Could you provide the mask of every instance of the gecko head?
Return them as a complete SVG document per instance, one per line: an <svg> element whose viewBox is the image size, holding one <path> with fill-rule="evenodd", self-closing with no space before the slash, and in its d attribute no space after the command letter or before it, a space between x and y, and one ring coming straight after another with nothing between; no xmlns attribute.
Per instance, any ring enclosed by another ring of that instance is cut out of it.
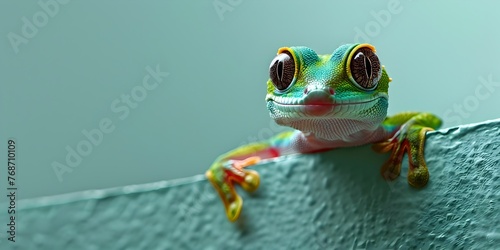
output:
<svg viewBox="0 0 500 250"><path fill-rule="evenodd" d="M340 125L354 127L348 133L352 133L364 129L373 129L381 123L386 117L388 104L388 88L390 79L375 53L375 48L369 44L347 44L339 47L331 55L319 55L311 49L306 47L285 47L279 49L276 57L272 60L269 70L270 77L267 83L267 90L266 101L270 115L278 124L292 127L304 131L318 134L326 129L334 129Z"/></svg>

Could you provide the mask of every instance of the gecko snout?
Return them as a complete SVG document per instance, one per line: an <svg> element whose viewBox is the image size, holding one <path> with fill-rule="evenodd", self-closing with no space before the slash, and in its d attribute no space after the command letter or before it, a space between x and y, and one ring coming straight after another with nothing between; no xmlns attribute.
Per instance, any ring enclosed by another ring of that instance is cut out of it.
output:
<svg viewBox="0 0 500 250"><path fill-rule="evenodd" d="M330 112L334 107L334 103L333 94L335 93L333 89L329 87L321 88L313 88L307 87L304 91L305 94L304 103L306 107L305 110L306 113L315 116L321 116L325 114Z"/></svg>
<svg viewBox="0 0 500 250"><path fill-rule="evenodd" d="M329 87L321 87L309 86L304 89L304 95L308 95L311 91L323 91L330 94L330 95L334 95L335 92L333 88Z"/></svg>

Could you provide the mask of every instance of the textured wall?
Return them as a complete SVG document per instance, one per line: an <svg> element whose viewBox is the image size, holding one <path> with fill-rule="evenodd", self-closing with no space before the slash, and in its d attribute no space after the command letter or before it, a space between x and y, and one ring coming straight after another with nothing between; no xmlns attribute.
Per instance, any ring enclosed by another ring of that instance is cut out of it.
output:
<svg viewBox="0 0 500 250"><path fill-rule="evenodd" d="M238 222L232 224L226 220L222 205L204 176L196 176L188 179L119 188L101 191L90 191L62 196L21 201L22 208L18 212L16 243L7 242L2 232L1 245L17 249L328 249L438 248L492 249L500 245L500 119L483 123L429 133L426 154L432 180L424 190L416 190L409 187L405 180L406 169L404 165L402 176L393 182L386 182L379 176L379 167L388 156L374 154L368 146L336 150L320 154L295 156L256 166L262 177L261 188L251 196L242 192L245 203L242 216ZM8 220L3 213L0 222Z"/></svg>

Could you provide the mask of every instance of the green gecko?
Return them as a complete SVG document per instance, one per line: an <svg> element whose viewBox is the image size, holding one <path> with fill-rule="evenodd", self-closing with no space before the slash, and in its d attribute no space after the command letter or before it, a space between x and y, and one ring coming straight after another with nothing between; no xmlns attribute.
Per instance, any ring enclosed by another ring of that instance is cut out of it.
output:
<svg viewBox="0 0 500 250"><path fill-rule="evenodd" d="M342 147L349 147L372 143L375 151L384 153L391 151L390 159L381 167L380 172L385 179L392 180L399 176L404 153L408 153L409 162L408 181L411 186L418 188L424 187L429 179L429 173L424 160L424 146L426 132L439 128L442 122L438 117L430 113L414 112L406 112L387 117L388 99L388 89L391 79L375 53L375 48L369 44L347 44L339 47L330 55L319 55L308 47L284 47L279 49L276 57L272 60L269 70L270 78L267 82L266 103L271 117L277 124L291 127L297 130L281 133L266 141L242 146L218 157L205 174L222 198L228 220L233 221L238 220L244 201L235 191L234 184L238 184L248 192L256 191L261 179L256 171L245 169L261 160L291 154L317 152Z"/></svg>

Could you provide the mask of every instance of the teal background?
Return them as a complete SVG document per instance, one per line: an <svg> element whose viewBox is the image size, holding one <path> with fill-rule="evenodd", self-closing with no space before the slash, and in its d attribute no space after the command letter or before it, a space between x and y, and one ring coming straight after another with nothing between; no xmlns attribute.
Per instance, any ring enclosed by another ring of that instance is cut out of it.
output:
<svg viewBox="0 0 500 250"><path fill-rule="evenodd" d="M10 32L22 35L23 17L30 19L43 10L37 1L0 1L0 100L1 159L6 156L7 138L15 138L18 145L18 199L185 177L203 173L216 156L244 143L266 138L281 129L271 124L265 108L264 97L269 64L279 46L306 45L321 53L331 53L338 45L355 42L359 30L375 24L380 30L371 30L368 40L377 47L379 57L394 80L390 88L390 114L406 110L429 111L445 118L445 127L497 118L500 101L500 86L495 86L486 98L477 98L476 90L481 84L480 77L500 82L500 51L496 46L500 41L497 11L500 3L484 0L480 4L462 1L397 1L400 12L391 14L390 21L382 25L371 12L388 11L388 1L354 1L338 3L327 1L219 1L230 8L220 16L214 7L214 1L93 1L70 1L66 4L59 4L59 11L25 44L19 45L17 54L8 37ZM52 168L54 161L65 163L67 145L73 148L85 138L81 131L95 129L103 118L110 119L115 127L83 160L59 181ZM170 73L157 88L148 92L146 98L122 120L110 107L111 103L140 84L147 73L146 68L157 66ZM470 108L460 115L454 109L455 105L468 104ZM0 167L0 185L5 186L5 165Z"/></svg>

